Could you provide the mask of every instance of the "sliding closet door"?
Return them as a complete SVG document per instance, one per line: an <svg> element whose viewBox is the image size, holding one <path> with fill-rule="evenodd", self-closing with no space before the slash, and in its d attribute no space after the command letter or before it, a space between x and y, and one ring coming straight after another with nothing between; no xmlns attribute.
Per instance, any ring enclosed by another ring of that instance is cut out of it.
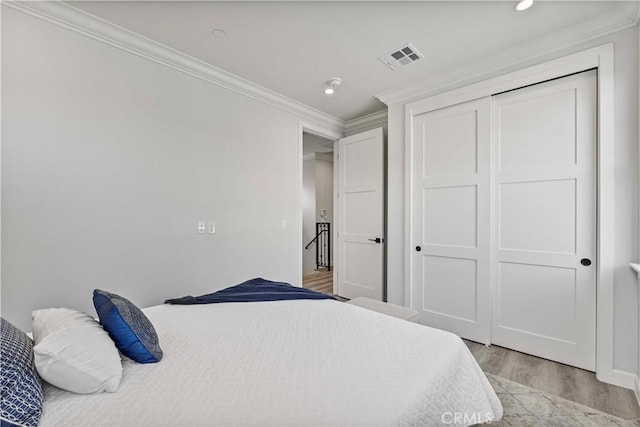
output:
<svg viewBox="0 0 640 427"><path fill-rule="evenodd" d="M486 98L413 116L412 130L413 194L413 260L412 307L420 312L423 324L447 330L477 342L490 343L489 239L490 137L490 99Z"/></svg>
<svg viewBox="0 0 640 427"><path fill-rule="evenodd" d="M494 214L494 259L492 267L493 313L492 343L590 370L595 370L596 236L596 75L594 70L494 96L492 100L492 146L494 154L495 176L492 191Z"/></svg>

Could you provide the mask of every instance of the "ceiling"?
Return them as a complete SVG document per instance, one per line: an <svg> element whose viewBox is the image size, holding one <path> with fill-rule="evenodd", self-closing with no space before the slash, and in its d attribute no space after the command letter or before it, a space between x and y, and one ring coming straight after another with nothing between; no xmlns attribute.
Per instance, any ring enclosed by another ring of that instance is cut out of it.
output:
<svg viewBox="0 0 640 427"><path fill-rule="evenodd" d="M333 152L333 141L316 135L310 134L305 132L303 135L303 157L315 153L329 153Z"/></svg>
<svg viewBox="0 0 640 427"><path fill-rule="evenodd" d="M562 2L538 1L528 11L517 13L512 9L516 1L440 1L317 2L305 1L294 2L146 1L83 1L70 4L92 14L343 120L349 120L386 108L373 94L428 79L433 76L460 69L484 58L593 18L614 13L617 2L577 1ZM399 71L392 71L376 58L408 42L412 43L426 58ZM342 84L332 97L322 93L327 80L335 76L342 78ZM224 29L226 36L220 39L211 34L214 28Z"/></svg>

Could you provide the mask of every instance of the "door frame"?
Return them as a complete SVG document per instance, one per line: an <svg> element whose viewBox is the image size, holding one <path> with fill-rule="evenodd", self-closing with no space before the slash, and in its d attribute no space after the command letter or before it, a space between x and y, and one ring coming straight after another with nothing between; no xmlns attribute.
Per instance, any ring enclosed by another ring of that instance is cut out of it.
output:
<svg viewBox="0 0 640 427"><path fill-rule="evenodd" d="M336 153L337 145L337 140L344 136L344 132L339 131L303 121L298 121L298 183L297 188L298 225L297 229L298 241L301 246L303 239L303 139L303 134L306 133L322 137L333 141L334 155L334 172L333 193L334 207L331 242L336 242L337 217L336 216L337 202L337 189L336 185L337 157ZM298 248L297 261L297 274L300 288L303 284L303 257L301 248ZM335 293L336 279L336 270L334 265L332 269L333 275L334 294ZM336 252L331 254L336 259ZM338 246L334 244L334 250Z"/></svg>
<svg viewBox="0 0 640 427"><path fill-rule="evenodd" d="M596 238L596 375L599 380L633 389L633 377L613 368L614 304L614 186L614 51L613 42L532 66L513 72L406 104L404 113L405 123L405 239L405 300L410 306L412 302L413 274L413 205L412 200L413 116L434 110L557 78L593 68L597 69L597 103L598 129L597 133Z"/></svg>

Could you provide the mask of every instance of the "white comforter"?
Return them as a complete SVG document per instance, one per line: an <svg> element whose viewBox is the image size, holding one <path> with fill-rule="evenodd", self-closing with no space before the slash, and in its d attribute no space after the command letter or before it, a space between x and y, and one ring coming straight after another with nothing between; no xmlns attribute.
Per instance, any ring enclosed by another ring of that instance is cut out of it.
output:
<svg viewBox="0 0 640 427"><path fill-rule="evenodd" d="M471 424L502 417L502 407L493 390L464 343L455 335L331 300L289 301L178 306L164 305L144 309L157 330L165 356L159 364L140 365L125 358L123 378L117 393L78 395L46 385L44 410L41 426L73 426L331 426L452 425L455 419Z"/></svg>

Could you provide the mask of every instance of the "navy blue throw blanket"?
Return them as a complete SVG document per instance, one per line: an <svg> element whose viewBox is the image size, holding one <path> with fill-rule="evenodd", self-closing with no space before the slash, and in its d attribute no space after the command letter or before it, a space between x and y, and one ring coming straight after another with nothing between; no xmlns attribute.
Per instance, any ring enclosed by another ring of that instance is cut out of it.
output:
<svg viewBox="0 0 640 427"><path fill-rule="evenodd" d="M191 296L187 296L180 298L166 300L164 303L186 305L237 302L246 302L269 301L291 300L304 299L310 300L331 299L336 299L331 296L307 289L301 288L282 282L275 282L260 278L255 278L234 286L212 293L195 297Z"/></svg>

